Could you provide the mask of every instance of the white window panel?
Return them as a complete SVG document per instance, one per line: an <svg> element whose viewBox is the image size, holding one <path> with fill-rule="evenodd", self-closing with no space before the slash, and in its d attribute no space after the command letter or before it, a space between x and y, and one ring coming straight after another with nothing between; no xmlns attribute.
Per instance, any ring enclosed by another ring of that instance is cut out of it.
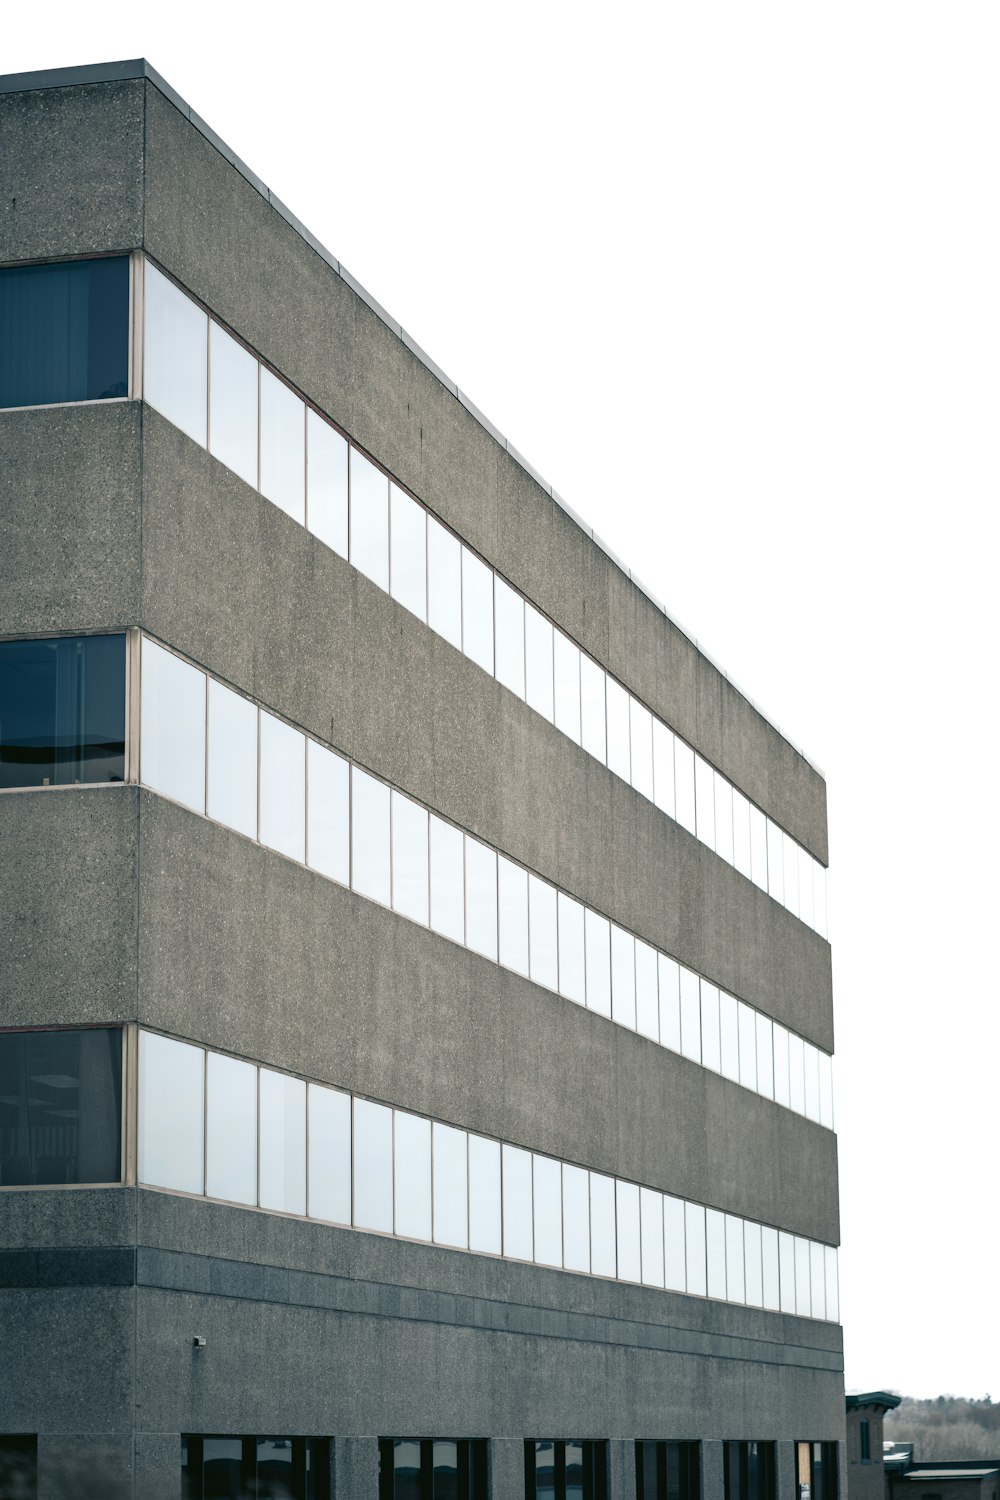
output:
<svg viewBox="0 0 1000 1500"><path fill-rule="evenodd" d="M589 656L581 654L581 741L584 749L602 763L606 764L607 746L605 682L605 672Z"/></svg>
<svg viewBox="0 0 1000 1500"><path fill-rule="evenodd" d="M591 1270L594 1275L614 1278L617 1274L615 1201L615 1179L591 1172L590 1179Z"/></svg>
<svg viewBox="0 0 1000 1500"><path fill-rule="evenodd" d="M308 1188L310 1217L346 1225L351 1224L351 1161L352 1157L351 1128L352 1100L351 1095L310 1082L308 1086Z"/></svg>
<svg viewBox="0 0 1000 1500"><path fill-rule="evenodd" d="M497 856L493 850L467 835L465 840L466 916L466 945L474 951L495 961L498 955Z"/></svg>
<svg viewBox="0 0 1000 1500"><path fill-rule="evenodd" d="M761 889L765 891L769 890L767 823L765 815L751 803L749 807L751 854L751 879Z"/></svg>
<svg viewBox="0 0 1000 1500"><path fill-rule="evenodd" d="M811 1312L812 1318L823 1319L827 1318L825 1291L825 1270L824 1247L816 1242L809 1242L810 1258Z"/></svg>
<svg viewBox="0 0 1000 1500"><path fill-rule="evenodd" d="M761 1231L763 1306L772 1310L781 1310L781 1303L778 1240L778 1231L765 1225Z"/></svg>
<svg viewBox="0 0 1000 1500"><path fill-rule="evenodd" d="M829 1128L834 1129L834 1117L832 1059L827 1053L819 1052L819 1115L820 1123Z"/></svg>
<svg viewBox="0 0 1000 1500"><path fill-rule="evenodd" d="M799 885L798 910L800 918L811 928L815 928L815 922L813 888L813 868L814 860L805 850L799 849Z"/></svg>
<svg viewBox="0 0 1000 1500"><path fill-rule="evenodd" d="M419 619L427 622L427 516L423 508L395 484L390 482L390 590L393 597Z"/></svg>
<svg viewBox="0 0 1000 1500"><path fill-rule="evenodd" d="M391 900L390 856L390 788L355 766L352 770L352 886L358 893L387 906Z"/></svg>
<svg viewBox="0 0 1000 1500"><path fill-rule="evenodd" d="M554 700L553 627L529 602L525 604L525 666L526 700L529 705L551 723L554 719Z"/></svg>
<svg viewBox="0 0 1000 1500"><path fill-rule="evenodd" d="M700 755L695 754L696 828L697 837L710 848L714 850L716 846L715 819L715 771Z"/></svg>
<svg viewBox="0 0 1000 1500"><path fill-rule="evenodd" d="M581 1005L586 1003L585 952L585 909L582 904L559 891L558 899L559 990L562 995Z"/></svg>
<svg viewBox="0 0 1000 1500"><path fill-rule="evenodd" d="M674 741L676 817L679 824L692 834L696 833L695 760L695 755L691 748L675 736Z"/></svg>
<svg viewBox="0 0 1000 1500"><path fill-rule="evenodd" d="M606 679L607 750L607 765L610 770L627 782L631 782L630 726L629 695L623 687L608 675Z"/></svg>
<svg viewBox="0 0 1000 1500"><path fill-rule="evenodd" d="M674 761L673 734L660 720L654 717L652 725L653 737L653 757L654 799L657 806L671 818L675 818L676 808L674 782Z"/></svg>
<svg viewBox="0 0 1000 1500"><path fill-rule="evenodd" d="M348 762L309 738L307 742L307 771L308 833L307 860L310 867L346 886L350 881L350 770Z"/></svg>
<svg viewBox="0 0 1000 1500"><path fill-rule="evenodd" d="M658 980L660 1027L660 1044L678 1053L681 1053L681 1029L679 965L671 958L659 953L658 958Z"/></svg>
<svg viewBox="0 0 1000 1500"><path fill-rule="evenodd" d="M819 1052L811 1043L804 1043L805 1114L811 1121L820 1122L820 1097Z"/></svg>
<svg viewBox="0 0 1000 1500"><path fill-rule="evenodd" d="M740 1083L749 1089L757 1090L756 1029L755 1012L742 1002L737 1001L737 1016L739 1036L740 1062Z"/></svg>
<svg viewBox="0 0 1000 1500"><path fill-rule="evenodd" d="M703 1296L707 1294L706 1211L703 1206L685 1202L686 1273L688 1294Z"/></svg>
<svg viewBox="0 0 1000 1500"><path fill-rule="evenodd" d="M306 817L306 741L304 735L263 710L260 717L260 842L300 862L305 861Z"/></svg>
<svg viewBox="0 0 1000 1500"><path fill-rule="evenodd" d="M207 446L207 422L208 316L147 260L144 275L144 369L143 396L146 401L203 448Z"/></svg>
<svg viewBox="0 0 1000 1500"><path fill-rule="evenodd" d="M496 679L523 701L525 697L525 607L523 598L498 576L494 577L494 586Z"/></svg>
<svg viewBox="0 0 1000 1500"><path fill-rule="evenodd" d="M719 989L704 979L700 980L702 1056L702 1064L716 1073L722 1072L721 1055L720 1008Z"/></svg>
<svg viewBox="0 0 1000 1500"><path fill-rule="evenodd" d="M214 680L208 679L208 763L207 808L208 816L252 838L257 838L258 712L254 705Z"/></svg>
<svg viewBox="0 0 1000 1500"><path fill-rule="evenodd" d="M659 1192L645 1188L640 1188L641 1276L643 1284L663 1288L664 1282L663 1197Z"/></svg>
<svg viewBox="0 0 1000 1500"><path fill-rule="evenodd" d="M840 1322L839 1302L838 1255L837 1249L827 1245L824 1249L825 1271L826 1314L827 1319L834 1322Z"/></svg>
<svg viewBox="0 0 1000 1500"><path fill-rule="evenodd" d="M353 1183L354 1187L354 1225L358 1228L391 1233L393 1226L393 1132L392 1109L357 1097L354 1101L353 1137L354 1157Z"/></svg>
<svg viewBox="0 0 1000 1500"><path fill-rule="evenodd" d="M258 361L213 320L210 324L210 360L209 447L212 455L254 488L258 486Z"/></svg>
<svg viewBox="0 0 1000 1500"><path fill-rule="evenodd" d="M305 525L305 405L299 397L265 367L261 367L260 384L260 492L300 524Z"/></svg>
<svg viewBox="0 0 1000 1500"><path fill-rule="evenodd" d="M827 939L829 935L827 893L827 870L815 860L813 866L814 888L814 913L816 929L823 938Z"/></svg>
<svg viewBox="0 0 1000 1500"><path fill-rule="evenodd" d="M307 528L336 553L346 559L349 551L348 528L348 441L310 407L306 415L307 453Z"/></svg>
<svg viewBox="0 0 1000 1500"><path fill-rule="evenodd" d="M563 1265L565 1269L585 1273L590 1271L590 1192L589 1173L584 1169L564 1163L562 1169Z"/></svg>
<svg viewBox="0 0 1000 1500"><path fill-rule="evenodd" d="M652 714L635 697L630 695L629 700L631 773L631 783L634 789L648 800L653 802L654 794L653 739Z"/></svg>
<svg viewBox="0 0 1000 1500"><path fill-rule="evenodd" d="M775 1021L772 1025L772 1038L774 1062L774 1097L776 1102L785 1107L790 1107L789 1033L787 1029Z"/></svg>
<svg viewBox="0 0 1000 1500"><path fill-rule="evenodd" d="M734 832L733 789L730 783L716 771L714 781L715 817L715 845L717 853L731 866L734 862Z"/></svg>
<svg viewBox="0 0 1000 1500"><path fill-rule="evenodd" d="M499 963L505 967L526 976L529 972L528 876L524 869L499 855L498 863Z"/></svg>
<svg viewBox="0 0 1000 1500"><path fill-rule="evenodd" d="M502 1249L501 1171L501 1148L498 1142L471 1134L468 1140L469 1162L469 1249L476 1252L499 1255Z"/></svg>
<svg viewBox="0 0 1000 1500"><path fill-rule="evenodd" d="M352 446L350 452L350 560L354 566L385 592L389 590L389 478L358 450Z"/></svg>
<svg viewBox="0 0 1000 1500"><path fill-rule="evenodd" d="M782 831L769 817L766 821L767 855L767 882L765 888L774 899L784 904L784 836Z"/></svg>
<svg viewBox="0 0 1000 1500"><path fill-rule="evenodd" d="M531 874L528 881L529 909L530 974L533 981L552 990L558 990L557 894L555 888Z"/></svg>
<svg viewBox="0 0 1000 1500"><path fill-rule="evenodd" d="M210 1051L207 1058L206 1161L206 1192L209 1197L250 1205L257 1205L257 1069L251 1064Z"/></svg>
<svg viewBox="0 0 1000 1500"><path fill-rule="evenodd" d="M402 1237L429 1241L432 1237L432 1198L431 1121L396 1109L394 1116L394 1233Z"/></svg>
<svg viewBox="0 0 1000 1500"><path fill-rule="evenodd" d="M683 1200L665 1195L663 1203L665 1260L665 1285L667 1289L684 1292L686 1287L685 1220L685 1206Z"/></svg>
<svg viewBox="0 0 1000 1500"><path fill-rule="evenodd" d="M759 1307L764 1306L763 1295L762 1226L748 1221L744 1221L744 1240L746 1301L748 1305Z"/></svg>
<svg viewBox="0 0 1000 1500"><path fill-rule="evenodd" d="M430 821L430 855L431 871L430 900L431 926L434 931L461 944L465 943L465 915L464 836L460 830L431 814Z"/></svg>
<svg viewBox="0 0 1000 1500"><path fill-rule="evenodd" d="M746 1303L744 1232L744 1222L741 1218L726 1214L726 1296L730 1302Z"/></svg>
<svg viewBox="0 0 1000 1500"><path fill-rule="evenodd" d="M616 1220L618 1279L639 1283L642 1279L640 1213L640 1198L638 1185L616 1180Z"/></svg>
<svg viewBox="0 0 1000 1500"><path fill-rule="evenodd" d="M461 543L432 516L427 516L428 599L427 604L427 622L434 631L461 651L462 641Z"/></svg>
<svg viewBox="0 0 1000 1500"><path fill-rule="evenodd" d="M736 869L748 879L751 874L751 850L750 805L748 799L738 789L733 788L732 794L733 806L733 831L734 835L733 862Z"/></svg>
<svg viewBox="0 0 1000 1500"><path fill-rule="evenodd" d="M740 1067L739 1029L736 999L724 991L720 991L719 1001L721 1045L721 1070L724 1077L734 1081L740 1081Z"/></svg>
<svg viewBox="0 0 1000 1500"><path fill-rule="evenodd" d="M392 903L395 910L424 926L429 924L429 879L428 814L426 810L394 789L391 796L392 880Z"/></svg>
<svg viewBox="0 0 1000 1500"><path fill-rule="evenodd" d="M611 979L610 924L607 919L588 909L585 913L586 979L586 1002L589 1009L607 1017L611 1017Z"/></svg>
<svg viewBox="0 0 1000 1500"><path fill-rule="evenodd" d="M795 1257L795 1310L798 1315L807 1317L811 1316L810 1254L808 1241L800 1237L793 1237Z"/></svg>
<svg viewBox="0 0 1000 1500"><path fill-rule="evenodd" d="M532 1192L532 1153L504 1143L502 1151L503 1254L509 1258L529 1261L533 1260Z"/></svg>
<svg viewBox="0 0 1000 1500"><path fill-rule="evenodd" d="M433 1218L435 1242L459 1248L467 1248L469 1243L469 1157L467 1132L435 1121L433 1128Z"/></svg>
<svg viewBox="0 0 1000 1500"><path fill-rule="evenodd" d="M301 1080L263 1067L260 1071L260 1206L287 1214L306 1215L306 1084Z"/></svg>
<svg viewBox="0 0 1000 1500"><path fill-rule="evenodd" d="M790 1108L803 1116L806 1112L805 1083L805 1044L803 1039L789 1032L788 1043L789 1050L790 1100Z"/></svg>
<svg viewBox="0 0 1000 1500"><path fill-rule="evenodd" d="M561 1164L556 1160L535 1154L533 1159L534 1258L537 1264L562 1267L562 1209Z"/></svg>
<svg viewBox="0 0 1000 1500"><path fill-rule="evenodd" d="M794 916L799 916L799 876L798 869L800 852L796 842L783 833L782 840L784 864L784 903Z"/></svg>
<svg viewBox="0 0 1000 1500"><path fill-rule="evenodd" d="M463 647L464 654L493 676L494 670L494 619L493 572L476 555L463 545L462 550L462 591Z"/></svg>
<svg viewBox="0 0 1000 1500"><path fill-rule="evenodd" d="M141 1030L139 1039L138 1140L138 1175L140 1183L192 1194L204 1193L205 1051L201 1048Z"/></svg>
<svg viewBox="0 0 1000 1500"><path fill-rule="evenodd" d="M206 804L206 678L204 674L143 636L141 650L141 773L143 783L203 814Z"/></svg>
<svg viewBox="0 0 1000 1500"><path fill-rule="evenodd" d="M635 1031L636 1025L635 981L635 941L633 936L612 923L611 927L612 1017L618 1023Z"/></svg>
<svg viewBox="0 0 1000 1500"><path fill-rule="evenodd" d="M707 1295L712 1298L727 1299L726 1269L725 1214L708 1208L705 1212L706 1224L707 1277Z"/></svg>
<svg viewBox="0 0 1000 1500"><path fill-rule="evenodd" d="M756 1025L756 1051L757 1073L756 1086L758 1092L768 1099L774 1099L773 1025L770 1018L758 1012L755 1017Z"/></svg>
<svg viewBox="0 0 1000 1500"><path fill-rule="evenodd" d="M681 1052L684 1056L699 1063L702 1055L701 1044L700 993L699 977L685 967L680 966L680 977Z"/></svg>
<svg viewBox="0 0 1000 1500"><path fill-rule="evenodd" d="M780 1294L780 1311L795 1314L797 1302L796 1292L795 1253L794 1237L779 1230L778 1239Z"/></svg>
<svg viewBox="0 0 1000 1500"><path fill-rule="evenodd" d="M659 1041L659 1022L657 956L655 949L640 939L635 940L636 1028L639 1033L655 1041Z"/></svg>
<svg viewBox="0 0 1000 1500"><path fill-rule="evenodd" d="M581 654L578 647L558 630L554 630L554 722L557 728L576 744L581 744Z"/></svg>

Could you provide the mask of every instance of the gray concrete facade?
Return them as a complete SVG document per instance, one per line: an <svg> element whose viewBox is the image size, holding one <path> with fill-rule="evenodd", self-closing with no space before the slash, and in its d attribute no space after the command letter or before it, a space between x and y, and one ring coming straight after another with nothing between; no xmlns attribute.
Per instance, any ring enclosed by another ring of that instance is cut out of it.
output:
<svg viewBox="0 0 1000 1500"><path fill-rule="evenodd" d="M0 1190L0 1432L38 1434L40 1497L79 1495L87 1463L101 1470L105 1494L179 1500L181 1434L297 1434L331 1438L331 1485L337 1500L376 1500L379 1436L488 1437L493 1500L521 1500L525 1438L606 1439L611 1500L635 1500L634 1439L701 1440L704 1500L721 1500L725 1440L777 1442L780 1500L793 1500L795 1440L838 1441L845 1461L841 1330L836 1324L551 1270L138 1187L132 1161L121 1188ZM148 789L125 785L0 794L0 1027L143 1025L833 1245L840 1241L835 1134L440 937ZM0 412L0 638L140 629L829 1052L834 1043L830 946L140 400ZM826 783L408 341L154 74L130 64L73 77L0 81L0 265L141 250L187 289L819 860L827 860Z"/></svg>

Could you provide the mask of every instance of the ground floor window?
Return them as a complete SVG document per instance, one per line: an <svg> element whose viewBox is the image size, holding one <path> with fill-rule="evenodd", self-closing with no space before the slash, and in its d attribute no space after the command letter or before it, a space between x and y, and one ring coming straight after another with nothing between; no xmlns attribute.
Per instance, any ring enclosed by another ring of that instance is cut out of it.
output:
<svg viewBox="0 0 1000 1500"><path fill-rule="evenodd" d="M182 1471L184 1478L184 1500L329 1500L329 1442L325 1439L296 1437L199 1435L182 1435Z"/></svg>
<svg viewBox="0 0 1000 1500"><path fill-rule="evenodd" d="M379 1441L379 1500L487 1500L487 1442L475 1439L384 1438Z"/></svg>
<svg viewBox="0 0 1000 1500"><path fill-rule="evenodd" d="M775 1444L771 1442L745 1441L729 1441L724 1444L725 1500L776 1500Z"/></svg>
<svg viewBox="0 0 1000 1500"><path fill-rule="evenodd" d="M833 1442L813 1442L801 1441L796 1446L798 1500L838 1500L838 1445Z"/></svg>
<svg viewBox="0 0 1000 1500"><path fill-rule="evenodd" d="M656 1441L636 1441L636 1488L637 1500L700 1500L700 1445L696 1442Z"/></svg>
<svg viewBox="0 0 1000 1500"><path fill-rule="evenodd" d="M541 1440L525 1442L525 1500L607 1500L607 1443L599 1441L575 1440Z"/></svg>
<svg viewBox="0 0 1000 1500"><path fill-rule="evenodd" d="M0 1433L0 1497L8 1497L12 1500L35 1500L37 1493L37 1439L35 1435L12 1435Z"/></svg>

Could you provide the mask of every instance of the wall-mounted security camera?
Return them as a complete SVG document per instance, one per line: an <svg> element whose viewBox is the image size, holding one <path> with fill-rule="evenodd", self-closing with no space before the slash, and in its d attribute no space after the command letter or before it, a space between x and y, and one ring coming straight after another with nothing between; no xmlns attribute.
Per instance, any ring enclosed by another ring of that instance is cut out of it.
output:
<svg viewBox="0 0 1000 1500"><path fill-rule="evenodd" d="M193 1347L196 1349L202 1349L206 1347L207 1341L204 1336L196 1335L193 1338Z"/></svg>

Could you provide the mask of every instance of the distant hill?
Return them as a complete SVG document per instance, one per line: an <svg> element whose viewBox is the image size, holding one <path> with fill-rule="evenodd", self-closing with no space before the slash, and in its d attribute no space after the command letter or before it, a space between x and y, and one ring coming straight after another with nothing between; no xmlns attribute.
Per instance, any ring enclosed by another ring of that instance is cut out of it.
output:
<svg viewBox="0 0 1000 1500"><path fill-rule="evenodd" d="M988 1394L979 1400L942 1394L936 1398L922 1400L904 1397L899 1408L886 1414L883 1434L887 1441L913 1443L915 1461L947 1459L955 1460L1000 1459L1000 1403L994 1404Z"/></svg>

